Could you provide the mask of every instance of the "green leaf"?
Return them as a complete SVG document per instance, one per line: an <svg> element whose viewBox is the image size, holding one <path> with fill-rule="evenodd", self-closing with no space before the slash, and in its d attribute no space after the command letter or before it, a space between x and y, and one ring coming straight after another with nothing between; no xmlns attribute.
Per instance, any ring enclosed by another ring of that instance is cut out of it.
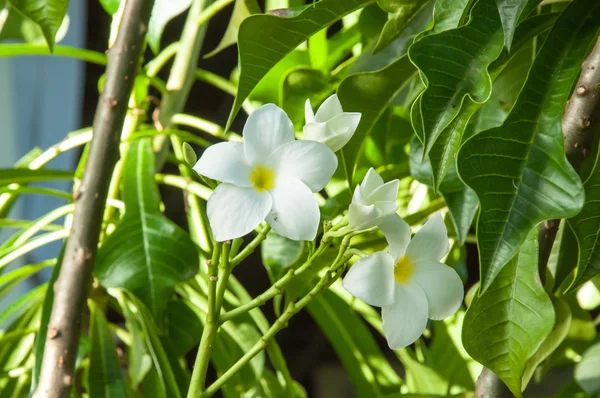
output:
<svg viewBox="0 0 600 398"><path fill-rule="evenodd" d="M0 186L16 183L20 184L34 182L60 180L71 180L73 177L73 171L44 169L36 169L16 168L14 169L0 169Z"/></svg>
<svg viewBox="0 0 600 398"><path fill-rule="evenodd" d="M372 52L377 53L387 46L400 36L413 20L417 17L421 10L429 6L429 0L411 0L398 2L395 0L379 0L378 2L381 8L388 13L392 13L382 30L378 40Z"/></svg>
<svg viewBox="0 0 600 398"><path fill-rule="evenodd" d="M537 229L533 229L528 236L520 251L510 260L493 281L489 288L473 301L466 314L463 325L462 340L465 348L472 357L495 373L510 389L518 397L522 396L522 379L527 362L536 352L552 329L554 321L554 310L550 299L543 288L537 272Z"/></svg>
<svg viewBox="0 0 600 398"><path fill-rule="evenodd" d="M65 17L68 5L68 0L8 0L15 8L28 18L40 26L51 52L54 47L56 35Z"/></svg>
<svg viewBox="0 0 600 398"><path fill-rule="evenodd" d="M424 156L427 156L438 137L457 117L462 108L468 106L465 101L481 104L487 101L491 93L492 83L487 68L502 52L502 34L498 12L493 0L481 0L472 8L470 23L463 27L446 31L438 34L425 36L413 44L409 50L410 60L421 70L421 77L426 88L418 99L420 112L414 114L419 120L413 120L413 125L425 148ZM468 117L463 117L462 123L466 124Z"/></svg>
<svg viewBox="0 0 600 398"><path fill-rule="evenodd" d="M307 306L308 311L324 333L334 348L349 376L355 388L357 396L365 397L378 396L380 392L387 393L398 392L400 383L400 379L383 355L369 330L357 314L353 312L343 300L330 291L325 291Z"/></svg>
<svg viewBox="0 0 600 398"><path fill-rule="evenodd" d="M436 0L434 8L434 24L431 33L439 33L447 30L454 29L463 24L467 20L470 8L474 0Z"/></svg>
<svg viewBox="0 0 600 398"><path fill-rule="evenodd" d="M234 8L227 28L222 38L217 47L205 56L205 58L211 57L222 51L224 49L238 42L238 34L241 23L250 16L261 12L260 8L256 0L235 0Z"/></svg>
<svg viewBox="0 0 600 398"><path fill-rule="evenodd" d="M170 301L167 307L167 325L168 331L166 337L162 340L165 346L169 345L174 355L178 357L186 354L199 343L202 334L203 326L195 312L183 301L178 300L176 301Z"/></svg>
<svg viewBox="0 0 600 398"><path fill-rule="evenodd" d="M261 245L261 255L263 264L267 270L270 279L272 283L278 280L295 264L302 258L303 250L303 242L291 240L281 236L271 231Z"/></svg>
<svg viewBox="0 0 600 398"><path fill-rule="evenodd" d="M122 0L99 0L100 3L107 13L112 16L113 15L118 11L121 1Z"/></svg>
<svg viewBox="0 0 600 398"><path fill-rule="evenodd" d="M504 34L504 43L507 49L510 50L514 34L518 23L532 11L533 11L542 0L495 0L497 5L502 22Z"/></svg>
<svg viewBox="0 0 600 398"><path fill-rule="evenodd" d="M465 142L458 154L458 170L462 180L475 191L480 202L480 211L477 228L482 286L482 291L486 291L502 267L513 257L531 229L543 220L574 216L581 208L584 198L581 180L565 158L560 119L572 86L580 71L581 61L591 41L596 38L600 17L600 3L589 0L572 2L557 21L538 54L516 103L502 126L479 133Z"/></svg>
<svg viewBox="0 0 600 398"><path fill-rule="evenodd" d="M234 118L245 100L260 81L273 67L289 53L314 34L330 25L343 16L372 2L374 0L322 0L313 5L308 7L297 16L290 18L283 18L270 15L254 15L245 19L240 26L238 38L238 43L241 74L236 97L225 130L229 130Z"/></svg>
<svg viewBox="0 0 600 398"><path fill-rule="evenodd" d="M88 305L90 309L90 337L91 349L89 357L88 384L89 388L88 392L90 398L118 398L122 397L126 398L127 394L118 357L117 358L116 347L108 323L103 313L92 300L88 300Z"/></svg>
<svg viewBox="0 0 600 398"><path fill-rule="evenodd" d="M364 147L365 140L369 135L377 122L384 114L387 108L391 106L395 98L410 80L415 70L408 57L404 56L379 71L358 73L349 76L341 82L337 93L345 111L350 112L361 112L362 116L357 130L347 145L343 149L346 162L346 172L349 177L353 181L357 165L357 160Z"/></svg>
<svg viewBox="0 0 600 398"><path fill-rule="evenodd" d="M94 271L103 286L124 288L139 298L150 310L159 324L161 316L176 283L188 279L199 271L199 258L197 250L187 233L161 214L159 207L160 199L154 180L155 161L150 138L145 138L132 143L125 162L123 185L123 198L126 209L123 219L112 234L107 237L99 250Z"/></svg>
<svg viewBox="0 0 600 398"><path fill-rule="evenodd" d="M165 27L169 21L189 8L189 7L193 0L155 0L148 27L147 37L148 43L153 52L156 54L160 51L160 42Z"/></svg>
<svg viewBox="0 0 600 398"><path fill-rule="evenodd" d="M577 365L575 369L575 379L582 389L586 391L591 396L597 396L600 392L600 342L591 347L585 352L581 361Z"/></svg>
<svg viewBox="0 0 600 398"><path fill-rule="evenodd" d="M40 26L22 14L9 3L6 3L3 10L0 3L0 12L4 13L0 26L0 42L11 40L24 41L28 43L46 45L46 40ZM66 13L63 21L56 35L55 40L57 43L63 39L67 32L70 20Z"/></svg>
<svg viewBox="0 0 600 398"><path fill-rule="evenodd" d="M478 208L478 202L474 191L465 185L464 188L458 191L450 192L440 192L446 203L457 234L458 241L462 244L464 244Z"/></svg>
<svg viewBox="0 0 600 398"><path fill-rule="evenodd" d="M281 108L285 111L292 121L297 130L301 132L305 122L305 115L304 110L305 102L308 97L311 101L311 105L316 108L334 91L334 87L330 82L328 77L321 71L307 67L300 67L289 70L284 78L281 93Z"/></svg>

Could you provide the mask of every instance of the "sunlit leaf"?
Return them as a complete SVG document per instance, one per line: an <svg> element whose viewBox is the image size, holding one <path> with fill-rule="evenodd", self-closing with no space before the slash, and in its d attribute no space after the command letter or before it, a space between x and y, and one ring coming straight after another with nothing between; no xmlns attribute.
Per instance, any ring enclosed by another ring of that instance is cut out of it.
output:
<svg viewBox="0 0 600 398"><path fill-rule="evenodd" d="M465 348L472 357L494 372L511 390L516 396L521 397L523 375L528 361L536 352L552 329L555 317L552 303L542 286L537 272L537 230L533 230L528 236L520 251L510 260L493 281L489 288L474 299L466 314L463 325L462 340Z"/></svg>
<svg viewBox="0 0 600 398"><path fill-rule="evenodd" d="M28 43L37 44L46 44L46 40L40 26L22 14L9 3L5 3L3 11L1 1L0 4L0 12L4 15L0 20L0 42L11 40L23 41ZM69 26L69 17L66 13L64 18L56 34L55 39L56 43L60 42L66 34Z"/></svg>
<svg viewBox="0 0 600 398"><path fill-rule="evenodd" d="M387 46L403 33L412 20L417 17L420 11L429 5L429 0L411 0L400 2L393 0L379 0L378 3L383 10L391 14L388 21L384 25L378 40L373 50L375 54Z"/></svg>
<svg viewBox="0 0 600 398"><path fill-rule="evenodd" d="M278 280L295 264L301 259L303 252L303 242L291 240L281 236L272 231L268 235L266 240L261 243L261 256L263 264L267 270L270 279L272 283Z"/></svg>
<svg viewBox="0 0 600 398"><path fill-rule="evenodd" d="M581 181L565 157L560 123L564 107L581 66L581 61L591 41L595 39L600 23L600 3L585 0L572 3L557 21L538 54L516 103L502 126L479 133L465 142L458 155L458 170L464 182L475 191L479 199L481 208L477 228L482 286L482 291L487 290L500 270L515 254L532 228L543 220L573 216L580 210L584 199Z"/></svg>
<svg viewBox="0 0 600 398"><path fill-rule="evenodd" d="M24 15L34 22L39 25L51 51L52 51L55 43L55 37L62 23L66 13L68 5L68 0L8 0L12 5Z"/></svg>
<svg viewBox="0 0 600 398"><path fill-rule="evenodd" d="M108 236L99 250L94 271L101 284L107 287L117 287L126 289L135 295L149 308L159 324L161 316L176 283L188 279L198 271L199 263L197 249L187 233L161 214L159 207L160 199L154 180L155 161L150 139L145 138L132 143L126 159L123 186L123 199L125 203L126 211L123 219L112 234Z"/></svg>
<svg viewBox="0 0 600 398"><path fill-rule="evenodd" d="M224 49L238 42L238 34L240 26L244 19L254 14L257 14L261 12L260 8L256 0L235 0L234 8L228 26L222 38L217 47L205 56L206 58L211 57L222 51Z"/></svg>
<svg viewBox="0 0 600 398"><path fill-rule="evenodd" d="M148 26L147 38L149 46L156 55L160 50L160 42L165 27L169 21L189 8L189 7L193 0L155 0Z"/></svg>
<svg viewBox="0 0 600 398"><path fill-rule="evenodd" d="M469 11L474 0L436 0L434 8L434 25L432 29L432 33L439 33L447 30L454 29L465 23L468 18Z"/></svg>
<svg viewBox="0 0 600 398"><path fill-rule="evenodd" d="M58 180L71 180L73 177L73 172L62 170L40 169L34 169L17 168L13 169L0 169L0 186L12 184L14 183L19 184L34 182Z"/></svg>

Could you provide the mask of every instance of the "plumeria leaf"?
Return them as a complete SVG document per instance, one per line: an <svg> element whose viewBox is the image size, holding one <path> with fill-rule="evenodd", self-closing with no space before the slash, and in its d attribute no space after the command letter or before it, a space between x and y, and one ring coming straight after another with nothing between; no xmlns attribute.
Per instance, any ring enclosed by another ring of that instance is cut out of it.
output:
<svg viewBox="0 0 600 398"><path fill-rule="evenodd" d="M268 239L262 242L261 247L261 255L263 264L267 270L270 280L273 283L280 279L288 270L302 258L303 250L303 242L291 240L281 236L272 231L268 235Z"/></svg>
<svg viewBox="0 0 600 398"><path fill-rule="evenodd" d="M537 229L533 229L518 253L510 260L493 281L489 289L474 299L465 316L462 332L462 341L466 350L472 357L495 373L510 389L516 396L521 397L523 375L528 361L536 352L551 331L554 323L554 311L552 303L541 284L537 271L538 256L537 245Z"/></svg>
<svg viewBox="0 0 600 398"><path fill-rule="evenodd" d="M90 309L90 339L91 347L89 359L88 382L90 398L124 398L128 397L124 380L123 381L122 372L116 350L116 346L107 321L103 313L92 300L88 300L88 305Z"/></svg>
<svg viewBox="0 0 600 398"><path fill-rule="evenodd" d="M199 264L197 249L187 233L161 214L159 207L160 199L154 180L155 161L150 139L144 138L132 143L126 159L123 186L123 195L126 211L123 219L112 234L108 236L99 250L94 271L103 286L124 288L139 298L149 309L159 324L161 316L176 283L191 278L198 270Z"/></svg>
<svg viewBox="0 0 600 398"><path fill-rule="evenodd" d="M257 0L235 0L234 8L228 25L223 37L215 49L206 55L205 59L213 56L230 46L237 43L238 39L238 34L241 23L249 16L260 13L261 11L259 6Z"/></svg>
<svg viewBox="0 0 600 398"><path fill-rule="evenodd" d="M169 21L189 8L192 0L156 0L153 7L148 27L147 37L148 43L153 52L156 54L160 51L160 42L165 27Z"/></svg>
<svg viewBox="0 0 600 398"><path fill-rule="evenodd" d="M389 365L369 330L359 316L354 313L343 300L330 291L325 291L307 306L308 311L324 333L338 355L354 386L357 396L375 396L381 393L398 392L401 381L398 375Z"/></svg>
<svg viewBox="0 0 600 398"><path fill-rule="evenodd" d="M542 0L495 0L499 11L502 22L504 33L504 42L507 49L510 50L514 34L517 26L522 19L528 15L531 11L535 9Z"/></svg>
<svg viewBox="0 0 600 398"><path fill-rule="evenodd" d="M39 25L50 49L52 52L55 42L55 38L66 14L68 4L68 0L7 0L10 4L25 16L34 22Z"/></svg>
<svg viewBox="0 0 600 398"><path fill-rule="evenodd" d="M413 44L409 50L410 60L421 70L421 77L426 88L418 99L421 112L412 114L421 120L413 121L416 133L424 144L425 150L424 156L428 155L433 145L444 129L448 127L459 114L465 104L465 97L469 102L484 103L491 94L492 83L487 68L500 54L502 49L502 34L498 12L493 0L480 0L472 9L470 23L463 27L424 37ZM446 69L439 69L440 64L447 65Z"/></svg>
<svg viewBox="0 0 600 398"><path fill-rule="evenodd" d="M347 112L358 112L362 113L361 121L355 133L343 150L346 163L346 173L354 183L354 175L356 170L358 158L364 147L365 138L369 135L377 122L383 115L388 107L392 105L394 99L411 79L416 71L406 55L379 71L358 73L349 76L341 82L337 93L343 108Z"/></svg>
<svg viewBox="0 0 600 398"><path fill-rule="evenodd" d="M584 354L581 360L577 365L575 369L575 379L581 388L590 396L597 396L600 392L600 343L597 343L589 348Z"/></svg>
<svg viewBox="0 0 600 398"><path fill-rule="evenodd" d="M289 53L314 34L327 27L343 16L368 4L373 0L322 0L311 6L307 7L298 15L290 18L280 17L272 15L254 15L247 18L241 23L238 38L239 57L241 70L237 94L225 130L229 129L244 100L248 97L254 88L269 71Z"/></svg>
<svg viewBox="0 0 600 398"><path fill-rule="evenodd" d="M402 34L409 25L430 2L429 0L408 0L399 2L396 0L379 0L378 3L383 10L392 14L384 25L378 40L372 52L377 53L387 46Z"/></svg>
<svg viewBox="0 0 600 398"><path fill-rule="evenodd" d="M9 3L3 4L0 0L0 11L4 14L0 24L0 42L11 40L15 40L22 41L33 44L47 44L46 39L40 26L36 23L22 14ZM56 43L63 39L67 32L70 20L68 15L66 14L55 36Z"/></svg>
<svg viewBox="0 0 600 398"><path fill-rule="evenodd" d="M311 100L312 106L317 107L335 90L329 81L329 77L324 74L320 71L309 67L299 67L290 70L284 78L280 96L281 100L281 108L285 111L292 121L297 130L301 131L305 123L304 105L307 98Z"/></svg>
<svg viewBox="0 0 600 398"><path fill-rule="evenodd" d="M584 0L571 3L557 21L538 54L516 103L502 126L481 132L465 142L458 154L458 171L463 181L475 191L480 202L480 211L477 228L482 286L482 291L486 291L499 271L516 253L531 229L543 220L574 216L582 208L584 197L580 178L565 159L560 120L572 86L580 71L581 61L590 43L596 36L600 22L600 3Z"/></svg>
<svg viewBox="0 0 600 398"><path fill-rule="evenodd" d="M436 0L435 2L433 14L434 14L434 24L430 33L439 33L447 30L454 29L466 22L472 4L474 0Z"/></svg>

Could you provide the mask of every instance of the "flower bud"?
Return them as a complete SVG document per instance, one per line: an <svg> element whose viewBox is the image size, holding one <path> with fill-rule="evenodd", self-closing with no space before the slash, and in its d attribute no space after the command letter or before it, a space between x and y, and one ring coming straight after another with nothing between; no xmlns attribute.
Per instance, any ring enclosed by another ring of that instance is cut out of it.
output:
<svg viewBox="0 0 600 398"><path fill-rule="evenodd" d="M385 183L379 174L372 168L370 168L361 184L356 187L348 213L349 227L355 230L364 230L379 225L385 217L396 212L398 208L396 200L399 184L399 180L393 180Z"/></svg>

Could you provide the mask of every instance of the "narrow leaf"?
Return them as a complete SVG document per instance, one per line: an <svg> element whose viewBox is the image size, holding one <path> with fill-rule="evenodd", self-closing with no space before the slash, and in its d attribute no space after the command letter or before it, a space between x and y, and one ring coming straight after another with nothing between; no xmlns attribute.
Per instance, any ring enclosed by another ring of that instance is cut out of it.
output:
<svg viewBox="0 0 600 398"><path fill-rule="evenodd" d="M127 394L118 357L117 358L116 347L105 317L103 313L92 300L88 300L88 305L90 309L90 337L91 349L89 358L90 364L88 374L88 378L89 394L90 398L126 398Z"/></svg>
<svg viewBox="0 0 600 398"><path fill-rule="evenodd" d="M53 50L56 35L62 23L66 13L68 5L68 0L8 0L14 7L31 20L39 25L51 51Z"/></svg>
<svg viewBox="0 0 600 398"><path fill-rule="evenodd" d="M71 180L73 177L73 172L62 170L40 169L34 169L17 168L13 169L0 169L0 186L7 185L15 183L20 184L34 182L58 180Z"/></svg>
<svg viewBox="0 0 600 398"><path fill-rule="evenodd" d="M402 34L414 19L419 15L420 11L429 5L429 0L413 0L399 3L393 0L379 0L378 3L383 10L392 14L384 25L378 40L372 52L377 53L386 47Z"/></svg>
<svg viewBox="0 0 600 398"><path fill-rule="evenodd" d="M160 51L160 42L165 27L169 21L189 8L192 0L155 0L148 27L147 37L148 43L153 52L156 54Z"/></svg>
<svg viewBox="0 0 600 398"><path fill-rule="evenodd" d="M592 0L577 0L572 3L559 18L539 52L529 73L528 79L510 113L502 126L479 133L465 142L458 154L458 170L464 182L477 193L481 209L477 227L482 287L482 291L486 291L502 267L513 257L531 229L543 220L574 216L582 207L584 198L582 185L579 177L566 160L560 123L562 114L573 84L579 73L581 60L585 54L590 43L596 36L600 22L600 3Z"/></svg>
<svg viewBox="0 0 600 398"><path fill-rule="evenodd" d="M534 9L535 9L542 0L495 0L499 11L502 22L504 33L504 43L507 49L511 49L512 40L518 23Z"/></svg>
<svg viewBox="0 0 600 398"><path fill-rule="evenodd" d="M535 353L551 330L554 322L554 310L550 299L543 288L537 272L537 229L533 229L521 249L500 272L487 291L476 297L467 312L463 323L462 340L465 348L472 357L494 372L510 389L518 397L522 396L522 379L527 362Z"/></svg>
<svg viewBox="0 0 600 398"><path fill-rule="evenodd" d="M248 17L254 14L257 14L261 12L260 8L256 0L235 0L234 8L227 28L222 38L217 47L205 56L206 59L213 56L230 46L237 43L238 39L238 34L241 23Z"/></svg>
<svg viewBox="0 0 600 398"><path fill-rule="evenodd" d="M154 155L149 137L132 143L126 159L123 186L123 195L126 211L123 219L112 234L108 236L99 251L94 271L103 286L124 288L139 298L149 309L159 324L161 316L176 283L192 277L198 270L198 253L194 244L187 233L162 215L159 208L160 200L157 188L153 180L155 167Z"/></svg>
<svg viewBox="0 0 600 398"><path fill-rule="evenodd" d="M345 15L368 4L374 0L322 0L311 6L307 7L299 14L293 18L278 17L271 15L254 15L247 18L241 23L238 39L239 56L241 69L238 90L225 130L229 130L234 118L245 100L262 78L281 60L289 53L314 34L330 25Z"/></svg>

